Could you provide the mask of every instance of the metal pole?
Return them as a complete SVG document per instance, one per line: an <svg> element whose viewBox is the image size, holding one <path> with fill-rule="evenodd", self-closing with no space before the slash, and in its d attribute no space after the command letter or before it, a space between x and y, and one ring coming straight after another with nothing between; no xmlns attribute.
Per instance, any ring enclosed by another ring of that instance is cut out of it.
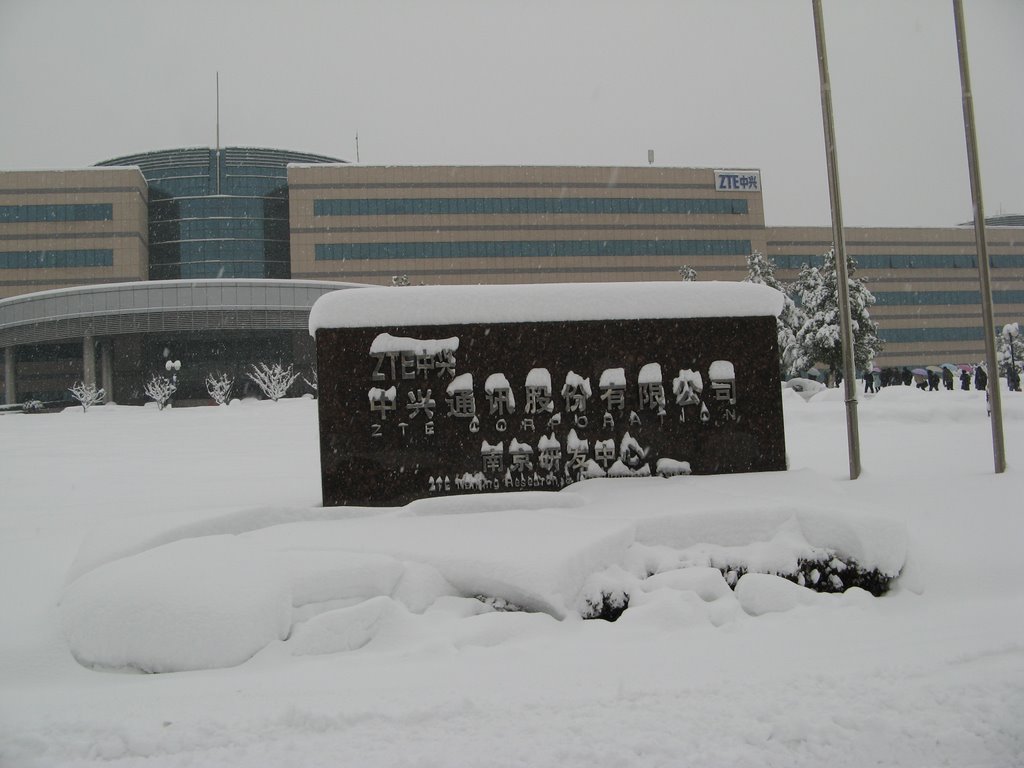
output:
<svg viewBox="0 0 1024 768"><path fill-rule="evenodd" d="M991 290L990 268L986 242L984 214L970 80L966 44L966 35L961 0L953 0L954 17L962 91L962 102L973 208L982 305L983 334L985 339L986 361L989 373L989 397L995 473L1003 473L1006 467L1001 406L1001 396L997 363L994 314Z"/></svg>
<svg viewBox="0 0 1024 768"><path fill-rule="evenodd" d="M854 344L849 297L848 275L839 183L838 163L834 130L830 83L828 71L824 27L820 0L812 0L812 4L819 70L822 107L831 210L835 261L837 276L838 302L847 424L850 480L858 479L861 471L856 387L857 383L854 365Z"/></svg>

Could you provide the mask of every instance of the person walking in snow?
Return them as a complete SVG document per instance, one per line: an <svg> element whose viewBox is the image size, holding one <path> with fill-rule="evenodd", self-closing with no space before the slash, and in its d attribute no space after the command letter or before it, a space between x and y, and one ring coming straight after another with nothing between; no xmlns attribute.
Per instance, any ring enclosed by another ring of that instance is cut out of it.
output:
<svg viewBox="0 0 1024 768"><path fill-rule="evenodd" d="M933 371L929 371L927 376L928 384L928 391L938 391L939 387L939 378L938 374Z"/></svg>
<svg viewBox="0 0 1024 768"><path fill-rule="evenodd" d="M960 379L961 389L965 391L969 391L970 387L970 383L971 377L968 371L964 370L961 372Z"/></svg>
<svg viewBox="0 0 1024 768"><path fill-rule="evenodd" d="M944 368L942 373L943 383L946 389L951 391L954 387L954 378L952 372L949 368Z"/></svg>
<svg viewBox="0 0 1024 768"><path fill-rule="evenodd" d="M875 392L874 381L872 373L869 369L864 375L864 389L865 393L871 392L873 393Z"/></svg>
<svg viewBox="0 0 1024 768"><path fill-rule="evenodd" d="M974 378L975 384L975 389L980 391L986 389L987 385L987 374L981 365L978 365L975 369L975 374Z"/></svg>

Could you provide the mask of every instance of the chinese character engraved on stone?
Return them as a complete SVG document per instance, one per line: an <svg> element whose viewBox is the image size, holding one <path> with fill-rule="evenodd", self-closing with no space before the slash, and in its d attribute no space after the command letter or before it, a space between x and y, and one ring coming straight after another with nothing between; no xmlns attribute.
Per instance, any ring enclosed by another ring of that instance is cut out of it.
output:
<svg viewBox="0 0 1024 768"><path fill-rule="evenodd" d="M433 364L433 368L437 371L437 376L441 377L446 371L450 378L454 379L456 375L456 359L454 353L451 349L444 349L436 353ZM455 338L456 344L459 339Z"/></svg>
<svg viewBox="0 0 1024 768"><path fill-rule="evenodd" d="M570 429L566 445L566 472L571 475L578 478L585 468L588 460L589 444L588 440L580 440L577 435L575 429Z"/></svg>
<svg viewBox="0 0 1024 768"><path fill-rule="evenodd" d="M703 381L700 373L687 369L680 369L677 377L673 379L672 388L676 404L680 406L680 421L685 421L685 410L686 406L701 404L700 396L703 390Z"/></svg>
<svg viewBox="0 0 1024 768"><path fill-rule="evenodd" d="M380 333L371 344L370 356L376 361L371 376L371 381L398 380L411 380L422 374L425 379L431 370L437 370L440 377L445 370L454 378L455 366L454 352L459 348L459 337L443 339L419 339L393 336L387 333Z"/></svg>
<svg viewBox="0 0 1024 768"><path fill-rule="evenodd" d="M526 380L526 401L523 413L530 414L545 412L551 413L554 409L554 404L552 400L552 389L550 372L545 368L533 368L528 374Z"/></svg>
<svg viewBox="0 0 1024 768"><path fill-rule="evenodd" d="M476 418L476 403L473 391L473 378L471 372L456 376L449 384L446 390L447 397L446 401L449 407L448 415L458 418Z"/></svg>
<svg viewBox="0 0 1024 768"><path fill-rule="evenodd" d="M485 440L482 441L481 454L483 465L483 471L492 473L504 471L504 443L500 442L495 445L490 444Z"/></svg>
<svg viewBox="0 0 1024 768"><path fill-rule="evenodd" d="M661 367L659 363L650 363L643 366L638 374L639 398L640 410L648 409L656 411L660 415L665 415L665 393Z"/></svg>
<svg viewBox="0 0 1024 768"><path fill-rule="evenodd" d="M639 469L645 462L646 458L650 451L650 448L643 448L636 439L631 436L629 432L625 432L620 444L619 460L626 466L633 470Z"/></svg>
<svg viewBox="0 0 1024 768"><path fill-rule="evenodd" d="M561 466L562 454L562 449L560 443L553 434L549 437L541 436L538 446L538 461L540 468L549 472L557 472Z"/></svg>
<svg viewBox="0 0 1024 768"><path fill-rule="evenodd" d="M592 394L590 379L582 377L571 370L566 376L565 381L561 394L565 401L565 410L570 413L582 413L586 411L587 402Z"/></svg>
<svg viewBox="0 0 1024 768"><path fill-rule="evenodd" d="M415 393L411 391L407 393L409 403L405 406L409 411L409 419L415 418L421 412L425 413L427 420L433 419L433 414L436 403L432 396L432 389L427 389L425 394L418 388Z"/></svg>
<svg viewBox="0 0 1024 768"><path fill-rule="evenodd" d="M489 414L496 414L500 417L515 412L515 401L508 378L503 373L494 373L487 377L484 385L485 393L489 403Z"/></svg>
<svg viewBox="0 0 1024 768"><path fill-rule="evenodd" d="M386 419L387 413L396 411L397 389L393 386L386 390L376 387L371 387L368 392L368 396L370 412L379 414L381 420Z"/></svg>
<svg viewBox="0 0 1024 768"><path fill-rule="evenodd" d="M511 469L520 472L524 472L532 470L532 463L533 449L530 445L520 442L514 438L510 441L509 454L511 458L512 465Z"/></svg>
<svg viewBox="0 0 1024 768"><path fill-rule="evenodd" d="M724 360L717 360L711 363L709 371L710 386L716 401L723 401L731 405L736 405L735 371L732 362Z"/></svg>
<svg viewBox="0 0 1024 768"><path fill-rule="evenodd" d="M622 411L625 407L625 398L626 380L624 368L612 368L603 370L599 382L599 387L601 391L601 399L606 401L606 411L618 410Z"/></svg>
<svg viewBox="0 0 1024 768"><path fill-rule="evenodd" d="M595 460L606 469L612 463L616 460L616 451L613 439L608 439L595 442Z"/></svg>

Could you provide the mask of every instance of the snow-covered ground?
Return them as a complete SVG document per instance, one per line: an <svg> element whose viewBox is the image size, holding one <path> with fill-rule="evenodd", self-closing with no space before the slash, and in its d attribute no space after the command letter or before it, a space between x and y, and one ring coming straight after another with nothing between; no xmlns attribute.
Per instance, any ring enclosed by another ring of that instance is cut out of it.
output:
<svg viewBox="0 0 1024 768"><path fill-rule="evenodd" d="M894 387L860 401L863 477L849 481L842 392L783 392L790 470L785 473L586 481L554 494L485 495L423 501L401 509L321 508L315 402L299 400L173 410L115 407L0 418L0 766L766 766L1011 766L1024 764L1024 596L1020 567L1024 533L1024 395L1004 393L1008 472L994 475L990 427L980 393ZM711 563L778 571L826 551L901 576L881 599L859 590L825 596L770 576L746 575L732 591ZM630 593L630 607L617 622L582 621L578 614L603 593ZM503 600L529 609L502 612Z"/></svg>

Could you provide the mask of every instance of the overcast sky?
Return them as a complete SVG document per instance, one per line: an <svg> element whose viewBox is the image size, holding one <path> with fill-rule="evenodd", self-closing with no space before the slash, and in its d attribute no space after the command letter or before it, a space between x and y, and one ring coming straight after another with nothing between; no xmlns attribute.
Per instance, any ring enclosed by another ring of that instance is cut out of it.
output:
<svg viewBox="0 0 1024 768"><path fill-rule="evenodd" d="M810 0L619 0L532 0L528 2L342 0L281 2L196 0L0 0L0 169L70 168L138 151L215 144L215 72L221 72L221 145L265 146L320 153L355 161L357 132L363 164L526 164L645 165L651 148L657 165L761 168L767 224L778 225L828 224L829 216L820 98ZM946 226L972 218L951 2L943 0L825 0L825 12L845 219L849 226ZM965 0L986 214L1024 213L1024 43L1024 3L1019 0Z"/></svg>

